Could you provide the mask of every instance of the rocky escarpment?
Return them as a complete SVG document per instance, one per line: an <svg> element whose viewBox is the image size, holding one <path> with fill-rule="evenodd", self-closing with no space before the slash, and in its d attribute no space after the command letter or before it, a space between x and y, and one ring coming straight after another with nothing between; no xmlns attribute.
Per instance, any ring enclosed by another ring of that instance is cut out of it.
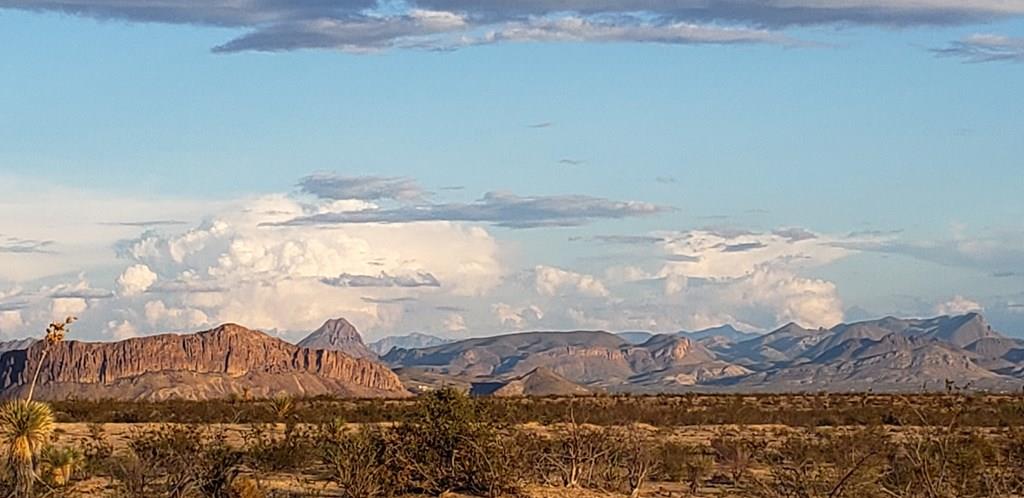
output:
<svg viewBox="0 0 1024 498"><path fill-rule="evenodd" d="M53 346L43 360L37 390L41 397L58 397L63 394L77 394L70 386L79 386L78 392L87 397L150 397L145 384L157 386L171 397L207 398L245 392L256 395L285 393L299 395L333 394L359 396L402 396L405 392L401 383L393 372L378 363L349 356L341 352L298 347L263 333L228 323L208 331L187 335L166 334L107 343L69 341ZM5 396L24 390L42 356L43 343L37 343L25 350L8 351L0 355L0 388ZM216 388L201 384L214 381ZM167 382L168 375L179 380Z"/></svg>

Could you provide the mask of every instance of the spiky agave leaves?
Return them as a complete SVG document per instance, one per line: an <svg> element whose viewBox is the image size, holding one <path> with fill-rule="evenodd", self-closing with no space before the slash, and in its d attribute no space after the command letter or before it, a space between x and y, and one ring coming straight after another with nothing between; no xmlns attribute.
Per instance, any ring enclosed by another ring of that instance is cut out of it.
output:
<svg viewBox="0 0 1024 498"><path fill-rule="evenodd" d="M51 484L58 487L66 486L75 472L81 468L84 462L82 453L75 448L71 447L67 447L48 446L40 453L40 467L45 471L44 475Z"/></svg>
<svg viewBox="0 0 1024 498"><path fill-rule="evenodd" d="M0 405L0 443L7 448L7 466L14 479L17 496L30 496L36 478L33 463L34 456L50 437L54 428L54 416L49 406L43 403L26 400L13 400Z"/></svg>

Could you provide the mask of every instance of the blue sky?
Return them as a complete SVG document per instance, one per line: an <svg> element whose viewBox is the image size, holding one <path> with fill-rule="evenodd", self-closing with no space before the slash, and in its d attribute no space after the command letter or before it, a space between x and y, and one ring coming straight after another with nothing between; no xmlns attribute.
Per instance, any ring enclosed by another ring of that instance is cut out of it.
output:
<svg viewBox="0 0 1024 498"><path fill-rule="evenodd" d="M766 330L791 320L814 326L882 314L923 315L981 309L1004 331L1024 336L1024 163L1024 41L1024 4L988 2L954 8L942 0L907 13L901 0L863 0L864 9L801 23L761 11L643 10L645 2L525 2L536 12L489 11L475 2L444 0L353 12L260 11L207 14L201 7L145 15L96 0L62 2L0 2L0 191L7 199L0 226L0 335L29 335L57 313L80 313L88 336L97 339L194 328L229 320L295 335L331 316L348 315L372 336L418 331L457 336L530 328L698 328L726 321ZM369 199L351 187L398 177L423 194L400 199L389 191ZM296 186L307 177L351 179L344 190L325 197ZM284 211L303 219L327 212L334 221L276 227ZM557 206L533 227L517 227L536 205ZM299 310L250 312L289 297L304 303ZM330 285L342 275L373 277L374 286ZM365 37L362 24L387 22L388 38ZM386 211L390 225L351 223L353 211L377 219ZM809 235L796 241L773 233L797 227ZM168 284L187 280L206 289L189 293ZM390 245L396 228L410 241L400 251ZM426 207L441 212L426 220L405 219ZM439 285L393 285L420 281L417 275L433 276ZM514 196L479 202L488 191ZM331 32L308 27L327 18ZM374 261L377 251L392 251L386 262Z"/></svg>

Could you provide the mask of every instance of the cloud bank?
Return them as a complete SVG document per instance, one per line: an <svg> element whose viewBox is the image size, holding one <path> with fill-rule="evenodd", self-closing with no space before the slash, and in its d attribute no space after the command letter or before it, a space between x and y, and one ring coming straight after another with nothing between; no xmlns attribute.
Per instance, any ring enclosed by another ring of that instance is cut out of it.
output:
<svg viewBox="0 0 1024 498"><path fill-rule="evenodd" d="M68 14L98 19L223 27L241 30L242 34L212 49L216 52L264 51L273 52L303 49L332 49L361 53L391 49L451 50L474 45L517 42L620 42L682 44L726 44L743 43L796 44L780 30L794 26L833 25L872 25L898 27L929 25L957 25L985 22L1024 15L1024 6L1017 2L994 0L961 1L957 0L494 0L422 0L397 3L368 0L224 1L171 0L156 2L145 0L0 0L0 8Z"/></svg>

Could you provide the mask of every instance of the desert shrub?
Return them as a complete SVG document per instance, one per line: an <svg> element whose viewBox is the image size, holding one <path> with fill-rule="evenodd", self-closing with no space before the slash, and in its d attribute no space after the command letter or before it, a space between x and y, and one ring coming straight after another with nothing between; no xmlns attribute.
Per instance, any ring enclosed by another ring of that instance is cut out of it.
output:
<svg viewBox="0 0 1024 498"><path fill-rule="evenodd" d="M388 432L401 443L392 446L396 451L387 457L402 492L440 493L448 491L461 491L481 493L491 497L518 491L515 472L506 472L502 465L503 461L494 456L507 454L497 427L479 403L464 393L453 389L442 389L423 396L407 421Z"/></svg>
<svg viewBox="0 0 1024 498"><path fill-rule="evenodd" d="M114 454L113 446L108 439L103 425L98 423L90 423L87 427L88 432L86 440L82 443L81 450L83 458L83 471L88 475L102 475L106 476L111 474L112 460Z"/></svg>
<svg viewBox="0 0 1024 498"><path fill-rule="evenodd" d="M669 441L660 445L657 450L657 464L654 479L669 482L679 482L686 483L688 492L692 494L696 493L704 482L709 477L714 465L714 459L705 453L704 448Z"/></svg>
<svg viewBox="0 0 1024 498"><path fill-rule="evenodd" d="M114 474L121 485L121 493L128 496L149 496L226 498L230 496L231 485L241 470L242 454L226 444L224 433L194 426L170 425L136 432L129 437L128 445L129 453L117 459Z"/></svg>
<svg viewBox="0 0 1024 498"><path fill-rule="evenodd" d="M603 427L581 424L573 417L564 429L560 429L553 438L540 451L541 460L547 468L547 473L556 476L562 486L570 488L606 488L608 470L615 448L610 432Z"/></svg>
<svg viewBox="0 0 1024 498"><path fill-rule="evenodd" d="M744 438L725 436L719 436L712 439L710 445L715 455L716 461L726 474L733 484L739 484L750 475L750 467L754 462L755 456L764 452L766 445L762 442Z"/></svg>
<svg viewBox="0 0 1024 498"><path fill-rule="evenodd" d="M779 447L766 452L766 461L769 466L771 476L770 480L751 479L747 486L747 491L751 496L772 497L830 497L862 497L866 498L888 496L878 484L879 479L884 472L884 456L889 441L876 429L866 429L847 434L816 432L806 435L797 434L787 437Z"/></svg>
<svg viewBox="0 0 1024 498"><path fill-rule="evenodd" d="M391 454L390 444L398 443L386 430L365 427L355 432L340 430L336 425L328 424L321 428L317 438L317 450L326 468L327 478L338 485L342 498L373 498L392 495L396 488L392 469L388 464Z"/></svg>
<svg viewBox="0 0 1024 498"><path fill-rule="evenodd" d="M888 455L888 470L881 481L882 485L890 494L908 498L913 497L943 498L948 497L979 497L1000 496L1004 483L1000 478L1000 468L995 464L1003 458L1001 450L990 441L974 433L962 433L953 429L945 430L940 434L922 434L910 436Z"/></svg>
<svg viewBox="0 0 1024 498"><path fill-rule="evenodd" d="M243 432L243 448L247 463L258 471L279 471L300 469L310 464L313 458L312 435L307 431L291 421L285 424L283 432L279 434L275 432L275 424L251 424L247 431Z"/></svg>

